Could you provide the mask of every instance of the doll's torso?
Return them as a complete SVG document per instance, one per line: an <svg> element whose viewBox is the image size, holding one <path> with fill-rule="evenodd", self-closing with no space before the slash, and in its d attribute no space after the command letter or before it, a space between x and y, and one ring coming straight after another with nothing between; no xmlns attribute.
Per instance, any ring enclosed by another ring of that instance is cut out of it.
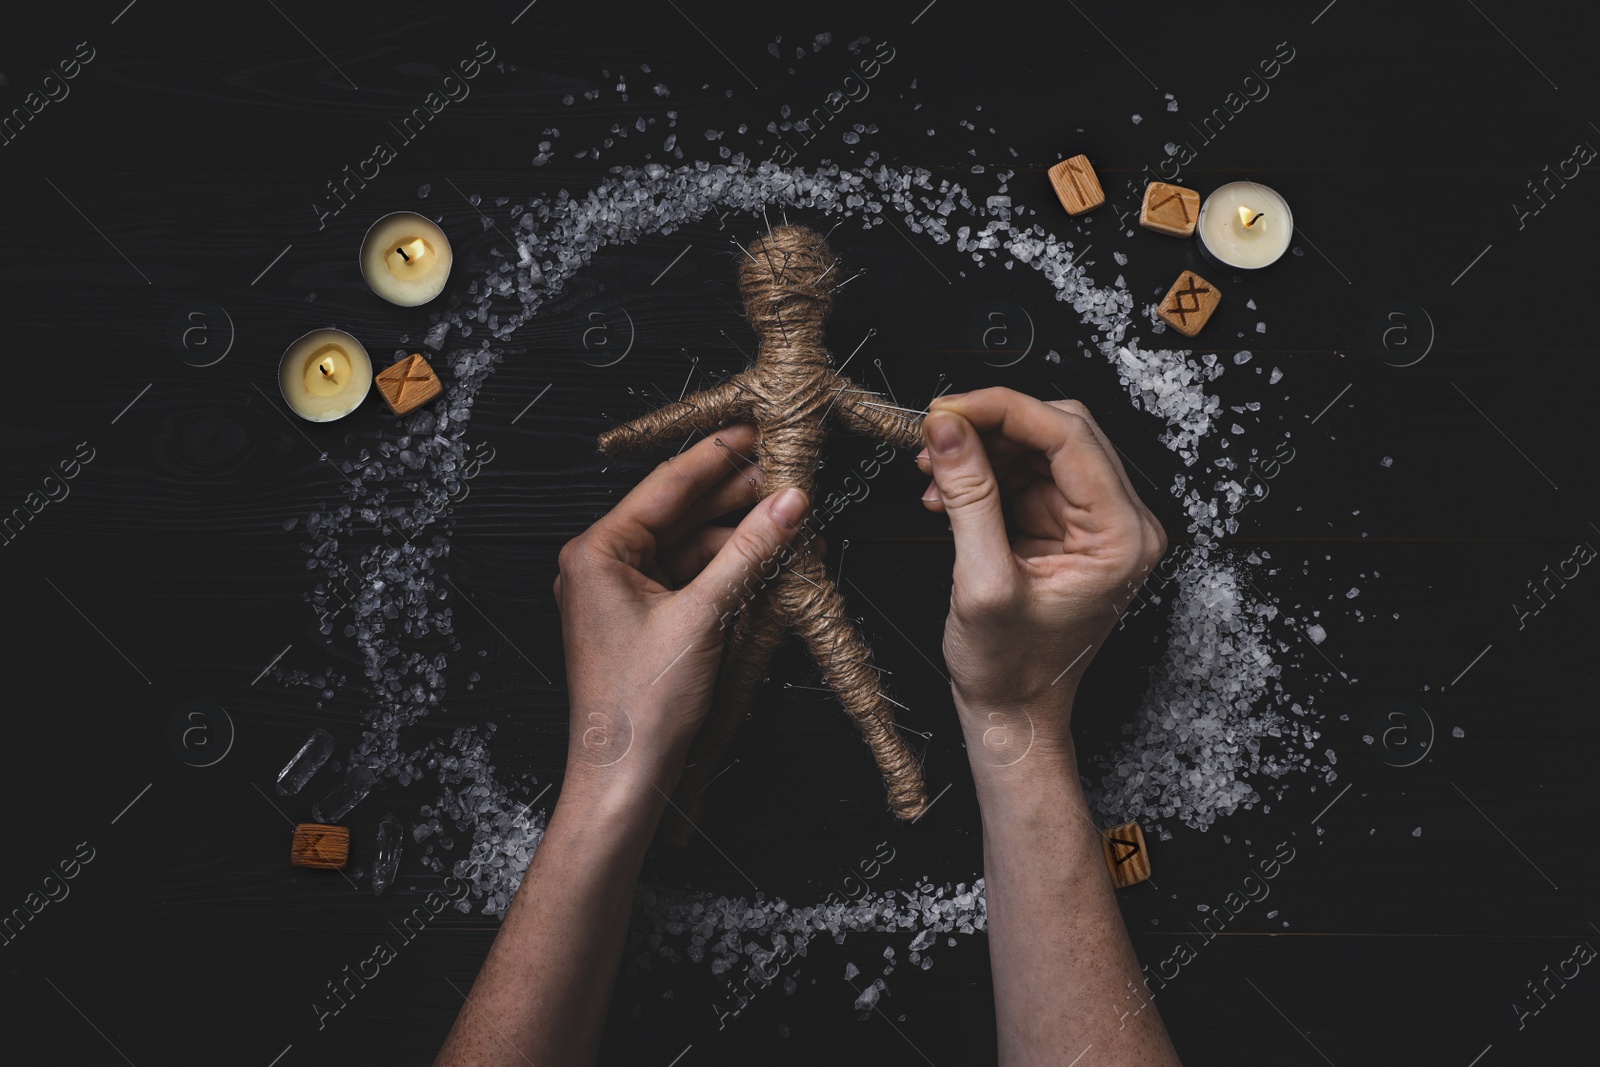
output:
<svg viewBox="0 0 1600 1067"><path fill-rule="evenodd" d="M788 487L798 487L810 497L814 496L814 482L826 433L824 418L834 401L840 383L829 386L836 377L824 366L773 366L760 359L748 377L754 380L751 415L759 432L758 459L764 478L764 496Z"/></svg>

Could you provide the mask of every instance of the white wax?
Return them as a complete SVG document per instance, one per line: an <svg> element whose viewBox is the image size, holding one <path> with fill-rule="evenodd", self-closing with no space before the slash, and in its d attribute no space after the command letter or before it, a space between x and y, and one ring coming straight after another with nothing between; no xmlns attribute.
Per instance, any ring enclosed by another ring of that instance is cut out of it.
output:
<svg viewBox="0 0 1600 1067"><path fill-rule="evenodd" d="M403 306L414 306L429 302L441 292L449 276L453 257L449 242L443 231L431 220L412 212L396 212L379 219L369 230L363 242L360 258L362 275L374 292L390 302Z"/></svg>
<svg viewBox="0 0 1600 1067"><path fill-rule="evenodd" d="M280 388L286 401L294 412L309 421L326 422L341 418L355 410L369 392L373 378L371 361L363 345L352 335L335 328L310 331L292 343L285 352L280 363Z"/></svg>
<svg viewBox="0 0 1600 1067"><path fill-rule="evenodd" d="M1214 191L1204 200L1195 229L1207 251L1218 260L1233 267L1251 269L1267 266L1282 256L1289 246L1293 231L1292 215L1286 202L1276 191L1257 183L1242 181L1225 184ZM1240 213L1242 207L1252 216L1261 216L1251 225L1246 227Z"/></svg>

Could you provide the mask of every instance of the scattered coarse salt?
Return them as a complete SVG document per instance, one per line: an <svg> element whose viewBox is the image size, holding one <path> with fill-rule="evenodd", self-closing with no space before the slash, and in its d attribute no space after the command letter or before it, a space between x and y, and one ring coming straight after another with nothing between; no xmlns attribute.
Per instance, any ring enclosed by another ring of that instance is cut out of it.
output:
<svg viewBox="0 0 1600 1067"><path fill-rule="evenodd" d="M874 152L863 167L785 168L718 145L721 161L620 165L576 196L564 190L511 205L505 222L514 249L465 285L449 308L435 311L426 338L446 387L441 401L358 443L358 455L330 458L351 483L346 499L303 517L308 564L319 580L309 598L322 615L323 635L354 645L339 656L362 663L364 685L333 669L316 675L278 670L281 682L313 686L329 700L337 687L361 690L366 729L349 758L402 785L433 778L439 790L412 831L449 852L452 831L472 842L461 859L427 857L426 866L462 877L483 914L503 915L543 834L548 816L517 799L532 792L525 781L514 790L497 777L488 746L494 727L465 727L411 749L401 732L444 705L446 654L414 651L422 638L453 636L455 591L445 583L455 504L472 460L465 438L474 402L501 359L492 343L511 339L604 250L667 234L713 214L757 217L767 205L860 221L863 231L894 217L925 241L986 264L1033 269L1092 333L1092 346L1110 365L1134 406L1159 420L1161 442L1186 469L1199 465L1223 408L1210 386L1225 370L1215 354L1149 347L1136 334L1135 300L1122 277L1098 285L1071 245L1013 203L1000 174L998 192L985 196L926 168L878 166ZM1291 699L1282 682L1278 608L1254 596L1217 540L1236 530L1237 482L1207 497L1181 473L1173 484L1194 542L1161 606L1170 612L1163 655L1118 747L1093 759L1100 775L1091 799L1102 816L1142 819L1159 840L1172 839L1164 821L1201 829L1262 799L1253 783L1313 769L1297 746L1313 739L1311 701ZM890 894L849 904L805 907L640 887L639 922L687 932L689 957L751 954L724 935L742 932L799 943L823 929L839 940L849 931L916 932L910 951L927 953L934 931L971 933L985 928L982 880L969 889L926 886L915 904ZM660 151L683 158L676 134L667 135ZM707 143L728 140L722 130L705 129ZM405 544L372 545L392 536Z"/></svg>

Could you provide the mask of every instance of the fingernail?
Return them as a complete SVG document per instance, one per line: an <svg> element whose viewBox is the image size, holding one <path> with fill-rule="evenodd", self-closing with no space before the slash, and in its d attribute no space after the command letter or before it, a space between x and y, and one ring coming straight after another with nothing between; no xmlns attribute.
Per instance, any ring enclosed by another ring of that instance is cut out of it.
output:
<svg viewBox="0 0 1600 1067"><path fill-rule="evenodd" d="M940 495L936 481L930 481L928 488L920 498L924 501L936 501L940 499Z"/></svg>
<svg viewBox="0 0 1600 1067"><path fill-rule="evenodd" d="M959 416L951 415L942 415L938 417L929 417L925 422L925 430L931 450L934 454L948 455L958 450L962 445L964 433L959 423Z"/></svg>
<svg viewBox="0 0 1600 1067"><path fill-rule="evenodd" d="M774 519L783 525L795 526L805 511L807 504L805 494L796 488L790 487L779 492L771 507L771 513Z"/></svg>

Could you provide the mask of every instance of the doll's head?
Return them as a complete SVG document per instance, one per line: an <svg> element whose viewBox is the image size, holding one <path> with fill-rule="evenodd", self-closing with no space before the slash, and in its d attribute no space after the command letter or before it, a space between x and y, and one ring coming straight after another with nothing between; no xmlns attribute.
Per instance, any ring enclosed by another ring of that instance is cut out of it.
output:
<svg viewBox="0 0 1600 1067"><path fill-rule="evenodd" d="M739 257L739 276L747 317L765 348L799 349L808 348L821 352L824 346L823 325L831 309L832 288L840 282L835 259L822 236L804 226L786 224L774 228L751 243L746 254Z"/></svg>

